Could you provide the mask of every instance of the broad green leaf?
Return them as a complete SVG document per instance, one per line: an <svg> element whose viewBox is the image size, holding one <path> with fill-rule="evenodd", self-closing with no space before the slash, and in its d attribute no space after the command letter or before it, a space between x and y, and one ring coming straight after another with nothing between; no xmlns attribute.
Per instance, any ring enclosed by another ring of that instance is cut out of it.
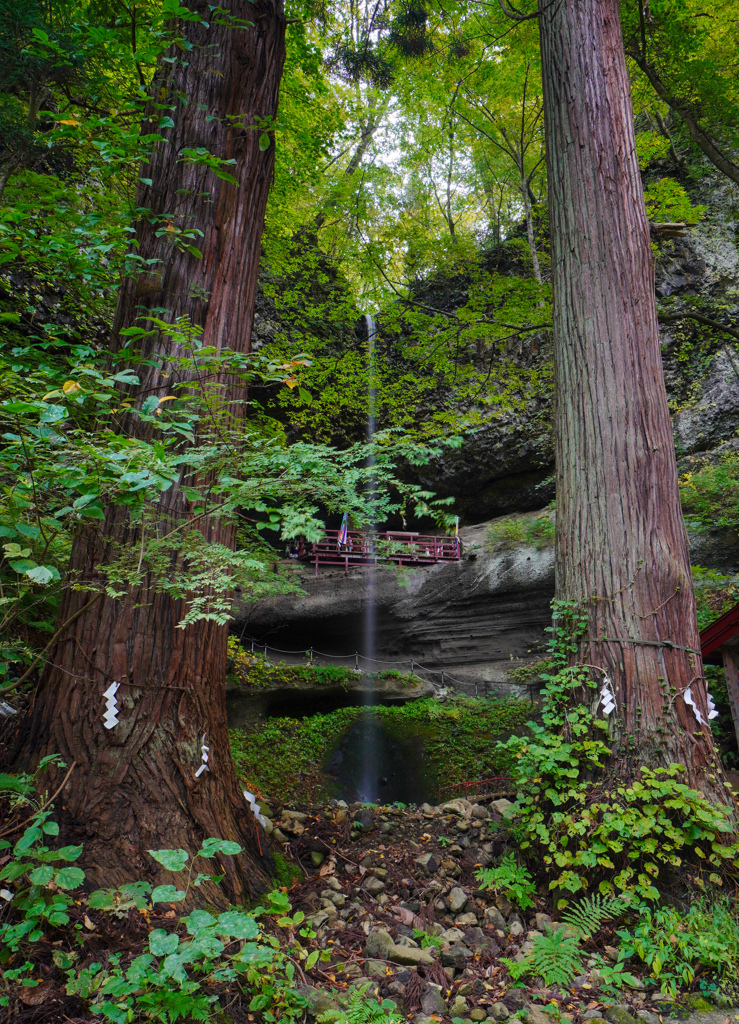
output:
<svg viewBox="0 0 739 1024"><path fill-rule="evenodd" d="M50 865L44 864L30 872L29 877L33 884L45 886L51 881L54 875L54 870Z"/></svg>
<svg viewBox="0 0 739 1024"><path fill-rule="evenodd" d="M53 851L54 859L60 859L65 861L72 862L78 859L82 853L83 849L83 845L73 846L69 846L65 846Z"/></svg>
<svg viewBox="0 0 739 1024"><path fill-rule="evenodd" d="M148 851L151 856L166 869L173 872L178 872L184 870L189 859L189 854L183 849L174 850L168 849L155 851L151 850Z"/></svg>
<svg viewBox="0 0 739 1024"><path fill-rule="evenodd" d="M210 927L216 923L216 919L207 911L200 909L195 909L188 917L184 918L184 923L186 924L189 934L193 935L202 929Z"/></svg>
<svg viewBox="0 0 739 1024"><path fill-rule="evenodd" d="M151 899L152 903L165 902L179 902L185 899L185 892L177 888L169 883L168 885L161 885L154 888L151 894Z"/></svg>
<svg viewBox="0 0 739 1024"><path fill-rule="evenodd" d="M149 948L152 954L156 956L167 956L175 952L179 945L179 936L175 933L168 933L163 929L159 928L153 930L149 936Z"/></svg>
<svg viewBox="0 0 739 1024"><path fill-rule="evenodd" d="M62 889L72 889L76 888L84 882L85 874L81 869L74 867L66 867L58 870L54 872L54 882Z"/></svg>
<svg viewBox="0 0 739 1024"><path fill-rule="evenodd" d="M232 910L220 914L216 928L217 933L227 935L237 939L256 939L259 934L259 928L254 918L239 910Z"/></svg>
<svg viewBox="0 0 739 1024"><path fill-rule="evenodd" d="M236 855L242 852L243 848L237 843L232 841L214 838L204 840L201 848L196 855L211 858L217 853L221 853L227 855Z"/></svg>

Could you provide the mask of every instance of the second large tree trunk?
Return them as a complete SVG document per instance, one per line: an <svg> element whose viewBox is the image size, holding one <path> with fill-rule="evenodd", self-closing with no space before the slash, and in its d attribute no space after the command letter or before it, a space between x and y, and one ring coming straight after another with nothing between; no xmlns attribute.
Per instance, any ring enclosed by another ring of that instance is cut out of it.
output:
<svg viewBox="0 0 739 1024"><path fill-rule="evenodd" d="M156 866L146 850L178 847L194 853L207 836L236 840L245 848L239 857L200 863L199 870L227 874L222 890L206 885L198 893L209 902L249 897L269 885L269 851L238 785L229 751L225 701L227 628L205 620L179 630L187 603L157 592L150 579L123 601L102 596L75 618L52 649L29 715L17 763L32 766L45 754L56 753L77 764L61 800L63 838L84 844L83 863L90 881L108 886L143 877L155 878ZM152 309L169 322L183 315L202 328L202 345L249 352L263 220L274 167L274 139L265 150L259 140L276 113L284 55L284 19L281 0L235 1L228 10L249 26L184 24L192 49L174 47L154 85L153 130L165 114L175 122L143 171L137 204L154 212L137 227L137 254L153 262L151 273L124 283L119 296L115 335ZM101 586L100 566L141 543L140 527L132 523L125 507L111 506L101 529L86 528L74 542L70 578ZM167 360L184 354L164 335L146 338L139 397L170 394L178 373ZM159 531L168 531L192 513L179 483L164 493L156 511ZM65 623L89 602L90 592L67 589L58 620ZM215 519L203 519L199 526L208 542L233 544L232 529ZM202 164L182 158L199 150L218 156L237 183L224 180ZM104 727L105 690L118 681L119 722L112 730ZM202 257L168 240L194 228ZM210 752L209 770L199 774L203 736ZM200 0L189 5L209 21L213 12ZM147 428L131 417L128 430L145 437ZM239 393L225 378L220 383L222 397Z"/></svg>
<svg viewBox="0 0 739 1024"><path fill-rule="evenodd" d="M612 767L623 778L633 777L639 765L685 764L689 784L729 804L709 727L701 726L684 696L689 687L702 718L707 720L706 687L702 671L687 539L681 515L675 452L662 369L649 232L636 153L629 87L620 28L618 0L540 0L540 18L553 276L556 401L555 421L557 478L556 597L575 602L588 616L588 637L580 647L580 660L606 671L617 702L609 720Z"/></svg>

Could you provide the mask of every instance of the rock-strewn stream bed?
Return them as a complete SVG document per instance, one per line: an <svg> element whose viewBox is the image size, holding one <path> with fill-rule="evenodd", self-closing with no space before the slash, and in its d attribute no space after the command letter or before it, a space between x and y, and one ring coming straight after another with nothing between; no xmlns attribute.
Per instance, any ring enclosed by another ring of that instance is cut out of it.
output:
<svg viewBox="0 0 739 1024"><path fill-rule="evenodd" d="M504 842L489 825L502 820L510 804L494 794L474 803L461 798L439 805L371 807L335 801L298 811L286 809L267 826L273 837L303 868L304 877L288 893L293 907L304 912L316 933L311 945L324 951L324 957L305 977L301 990L317 1017L353 988L367 986L366 995L394 1000L398 1011L417 1024L451 1020L466 1024L504 1021L517 1014L533 1024L604 1019L612 1024L659 1024L675 1019L697 1024L736 1024L739 1008L690 996L673 1001L656 991L639 963L628 965L636 980L613 998L601 991L593 954L616 958L608 926L583 944L582 973L567 989L545 988L540 978L528 985L512 982L503 958L521 960L539 934L565 926L555 920L540 897L535 907L523 913L504 897L479 888L475 871L490 864L501 854Z"/></svg>

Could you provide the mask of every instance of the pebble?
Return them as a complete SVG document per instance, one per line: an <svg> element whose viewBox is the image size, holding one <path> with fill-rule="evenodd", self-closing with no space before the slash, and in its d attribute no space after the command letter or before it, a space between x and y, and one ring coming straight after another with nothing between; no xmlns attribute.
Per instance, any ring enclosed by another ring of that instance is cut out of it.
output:
<svg viewBox="0 0 739 1024"><path fill-rule="evenodd" d="M500 911L495 907L490 907L486 909L483 922L486 927L493 927L501 931L505 932L506 928L506 922Z"/></svg>
<svg viewBox="0 0 739 1024"><path fill-rule="evenodd" d="M372 896L376 896L383 892L385 888L385 884L380 879L373 876L369 876L364 879L361 887Z"/></svg>
<svg viewBox="0 0 739 1024"><path fill-rule="evenodd" d="M466 950L462 945L455 945L441 951L440 958L442 966L454 968L457 971L462 971L466 965L467 954L472 955L470 950Z"/></svg>
<svg viewBox="0 0 739 1024"><path fill-rule="evenodd" d="M481 1022L486 1019L487 1015L486 1011L480 1007L474 1007L470 1012L469 1017L474 1021Z"/></svg>
<svg viewBox="0 0 739 1024"><path fill-rule="evenodd" d="M499 1001L494 1003L491 1009L490 1016L497 1021L502 1021L507 1019L510 1015L510 1011L503 1001Z"/></svg>
<svg viewBox="0 0 739 1024"><path fill-rule="evenodd" d="M431 966L434 962L433 957L429 950L425 949L396 946L394 945L386 958L395 963L411 966Z"/></svg>
<svg viewBox="0 0 739 1024"><path fill-rule="evenodd" d="M467 893L459 887L453 887L448 896L450 909L453 914L460 913L466 907L468 900Z"/></svg>
<svg viewBox="0 0 739 1024"><path fill-rule="evenodd" d="M423 1012L429 1015L438 1014L442 1015L446 1013L446 1004L442 994L440 986L430 983L421 998L421 1007Z"/></svg>

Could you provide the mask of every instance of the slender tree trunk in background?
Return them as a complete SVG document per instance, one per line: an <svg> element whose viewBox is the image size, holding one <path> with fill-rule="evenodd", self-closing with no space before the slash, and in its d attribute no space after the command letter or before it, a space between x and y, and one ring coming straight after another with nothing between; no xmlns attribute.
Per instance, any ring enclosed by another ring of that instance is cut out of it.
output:
<svg viewBox="0 0 739 1024"><path fill-rule="evenodd" d="M557 479L556 598L575 601L588 614L590 639L581 644L581 660L608 672L617 701L609 720L612 773L631 779L640 765L684 764L688 783L714 799L730 805L709 727L701 727L682 695L689 686L704 720L708 716L700 655L668 645L700 650L687 541L680 510L676 460L661 362L650 239L639 172L617 0L541 0L540 19L553 274L556 401L555 422Z"/></svg>
<svg viewBox="0 0 739 1024"><path fill-rule="evenodd" d="M534 224L533 220L532 205L529 196L529 185L524 172L523 166L519 166L521 184L520 182L520 187L524 205L527 230L527 236L530 253L532 260L532 270L534 278L538 283L542 284L542 278L536 245Z"/></svg>
<svg viewBox="0 0 739 1024"><path fill-rule="evenodd" d="M227 627L202 621L184 630L176 628L188 605L144 586L125 601L102 597L72 623L52 649L27 720L17 763L31 765L50 752L78 764L63 795L62 831L66 840L84 843L83 864L92 883L116 884L140 877L157 878L148 849L180 847L195 853L204 837L214 836L238 841L246 851L215 866L227 874L222 890L204 886L198 894L209 902L243 899L265 888L272 859L237 782L229 750L225 701ZM168 309L167 321L185 315L203 328L203 345L249 352L263 221L274 164L274 141L262 152L256 121L276 116L284 52L285 22L281 0L234 0L229 14L252 23L248 29L185 24L192 51L173 50L177 64L164 64L153 93L175 122L141 174L153 184L140 186L136 205L171 217L174 228L199 228L202 259L167 244L154 233L163 226L142 220L137 229L138 254L158 261L151 274L124 282L119 297L114 334L157 307ZM70 570L84 581L101 583L100 566L141 541L141 532L121 506L109 508L102 529L85 528L74 543ZM155 364L140 368L141 393L163 396L173 389L165 358L183 355L170 339L157 335L145 340L144 354ZM236 159L227 168L239 185L221 180L206 168L177 160L184 149L202 148L223 159ZM162 494L159 510L166 527L182 522L190 511L180 483ZM109 731L103 726L104 690L118 681L119 724ZM201 529L208 542L233 545L233 531L216 518L201 520ZM90 598L89 592L69 590L65 594L58 622L63 623ZM209 770L197 777L203 735L210 750ZM233 398L239 391L224 378L221 392ZM210 22L207 3L189 4ZM131 418L131 430L147 437L144 426ZM205 861L200 870L213 871L213 862Z"/></svg>

